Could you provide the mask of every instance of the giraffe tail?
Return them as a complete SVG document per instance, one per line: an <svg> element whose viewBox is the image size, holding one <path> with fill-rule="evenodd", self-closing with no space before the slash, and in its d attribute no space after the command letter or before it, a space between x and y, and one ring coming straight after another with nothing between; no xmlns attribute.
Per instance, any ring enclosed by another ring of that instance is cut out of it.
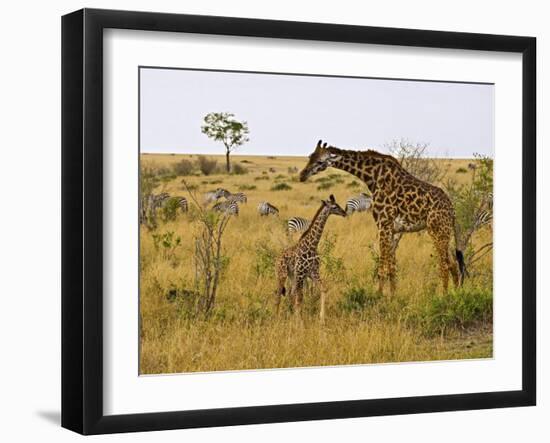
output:
<svg viewBox="0 0 550 443"><path fill-rule="evenodd" d="M463 252L459 249L455 249L455 256L457 261L460 274L460 278L459 283L461 287L463 285L464 279L468 274L465 263L464 258Z"/></svg>
<svg viewBox="0 0 550 443"><path fill-rule="evenodd" d="M466 276L469 276L465 263L463 251L459 247L459 243L458 239L459 237L458 228L455 220L455 258L456 258L460 275L459 278L459 286L463 286L462 285Z"/></svg>

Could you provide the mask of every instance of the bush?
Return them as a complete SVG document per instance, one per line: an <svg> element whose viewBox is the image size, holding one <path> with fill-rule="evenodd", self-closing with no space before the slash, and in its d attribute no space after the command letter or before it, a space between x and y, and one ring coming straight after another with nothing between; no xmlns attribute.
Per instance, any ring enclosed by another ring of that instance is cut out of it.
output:
<svg viewBox="0 0 550 443"><path fill-rule="evenodd" d="M317 190L326 190L332 188L334 185L334 183L330 182L323 182L325 183L321 183L318 187L317 185Z"/></svg>
<svg viewBox="0 0 550 443"><path fill-rule="evenodd" d="M161 251L162 257L166 260L175 260L175 251L181 244L181 237L175 235L175 232L171 231L167 231L167 232L155 234L155 232L152 236L154 245L156 251Z"/></svg>
<svg viewBox="0 0 550 443"><path fill-rule="evenodd" d="M275 178L275 180L282 180L287 178L288 177L282 174L279 174L273 178Z"/></svg>
<svg viewBox="0 0 550 443"><path fill-rule="evenodd" d="M456 173L461 173L459 174L467 173L467 169L463 167L459 167L458 169L457 167Z"/></svg>
<svg viewBox="0 0 550 443"><path fill-rule="evenodd" d="M249 164L253 164L253 162L245 159L240 161L242 162L241 163Z"/></svg>
<svg viewBox="0 0 550 443"><path fill-rule="evenodd" d="M167 174L159 177L159 180L164 183L171 181L176 178L176 175L172 174Z"/></svg>
<svg viewBox="0 0 550 443"><path fill-rule="evenodd" d="M203 174L207 176L212 174L216 172L217 168L217 160L203 156L198 156L197 159L197 164L199 169Z"/></svg>
<svg viewBox="0 0 550 443"><path fill-rule="evenodd" d="M277 252L271 247L267 241L264 241L257 244L256 251L256 258L254 266L254 270L257 276L274 277L275 262L277 258Z"/></svg>
<svg viewBox="0 0 550 443"><path fill-rule="evenodd" d="M161 219L165 222L172 221L176 219L178 212L180 208L178 201L178 199L172 197L168 199L168 200L161 209Z"/></svg>
<svg viewBox="0 0 550 443"><path fill-rule="evenodd" d="M341 311L348 313L355 313L364 311L365 309L373 306L381 299L381 295L373 291L369 292L365 287L352 287L345 291L341 300L338 302L338 306Z"/></svg>
<svg viewBox="0 0 550 443"><path fill-rule="evenodd" d="M426 299L412 316L412 320L421 326L427 335L440 335L452 328L459 328L463 329L480 324L492 323L493 311L493 295L490 290L478 288L462 288L451 290L446 294L441 295L433 294Z"/></svg>
<svg viewBox="0 0 550 443"><path fill-rule="evenodd" d="M292 188L291 186L284 182L280 183L278 183L273 186L272 186L271 190L274 191L280 191L291 190Z"/></svg>
<svg viewBox="0 0 550 443"><path fill-rule="evenodd" d="M268 156L267 159L274 160L277 158L274 156Z"/></svg>
<svg viewBox="0 0 550 443"><path fill-rule="evenodd" d="M320 177L314 180L315 183L323 183L330 182L331 180L331 178L324 176L326 177Z"/></svg>
<svg viewBox="0 0 550 443"><path fill-rule="evenodd" d="M336 236L327 234L320 246L320 253L321 261L327 274L331 276L330 278L337 280L341 278L345 269L344 266L343 259L340 257L336 257L333 253L335 248L336 242Z"/></svg>
<svg viewBox="0 0 550 443"><path fill-rule="evenodd" d="M239 185L238 188L239 191L248 191L255 190L258 188L254 185L250 185L242 184L244 185Z"/></svg>
<svg viewBox="0 0 550 443"><path fill-rule="evenodd" d="M266 180L270 180L269 176L265 175L261 175L263 176L258 176L254 178L255 181Z"/></svg>
<svg viewBox="0 0 550 443"><path fill-rule="evenodd" d="M183 159L173 165L173 173L179 176L186 176L191 175L194 169L194 167L193 162L187 159Z"/></svg>
<svg viewBox="0 0 550 443"><path fill-rule="evenodd" d="M244 175L249 173L248 169L240 164L236 163L235 162L232 166L232 168L231 173L235 175Z"/></svg>

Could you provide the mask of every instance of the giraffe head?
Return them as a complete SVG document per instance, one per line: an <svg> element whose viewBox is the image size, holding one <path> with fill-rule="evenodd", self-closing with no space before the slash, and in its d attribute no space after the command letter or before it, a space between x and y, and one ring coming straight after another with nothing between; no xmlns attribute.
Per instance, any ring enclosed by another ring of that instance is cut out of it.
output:
<svg viewBox="0 0 550 443"><path fill-rule="evenodd" d="M333 152L327 147L327 143L323 144L320 139L313 153L309 157L308 165L300 172L300 181L304 182L310 177L320 172L324 171L327 167L331 166L339 159L339 155Z"/></svg>
<svg viewBox="0 0 550 443"><path fill-rule="evenodd" d="M339 206L335 199L334 195L331 194L328 200L322 200L323 204L329 209L329 214L337 215L340 216L345 217L347 216L346 211Z"/></svg>

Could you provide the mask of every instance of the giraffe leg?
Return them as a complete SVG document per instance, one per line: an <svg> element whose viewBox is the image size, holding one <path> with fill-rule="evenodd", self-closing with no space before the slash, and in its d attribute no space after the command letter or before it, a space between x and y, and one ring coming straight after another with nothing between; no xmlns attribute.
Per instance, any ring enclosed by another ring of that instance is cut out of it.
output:
<svg viewBox="0 0 550 443"><path fill-rule="evenodd" d="M296 278L293 286L292 293L294 300L294 310L299 316L301 311L301 306L303 299L303 285L304 283L303 278Z"/></svg>
<svg viewBox="0 0 550 443"><path fill-rule="evenodd" d="M319 292L320 296L320 323L324 325L325 311L326 289L323 282L320 277L319 272L319 268L312 270L312 279L315 285Z"/></svg>
<svg viewBox="0 0 550 443"><path fill-rule="evenodd" d="M435 249L438 255L439 260L440 276L444 292L447 292L448 288L449 274L451 272L450 268L449 257L449 237L440 231L430 232L434 243Z"/></svg>
<svg viewBox="0 0 550 443"><path fill-rule="evenodd" d="M458 266L455 259L450 254L448 250L447 252L447 258L449 269L453 279L454 287L457 288L460 286L460 282Z"/></svg>
<svg viewBox="0 0 550 443"><path fill-rule="evenodd" d="M390 226L385 226L379 230L379 237L380 253L378 274L379 280L379 292L383 294L385 282L389 279L390 281L390 289L392 296L395 291L395 257L393 245L393 233Z"/></svg>

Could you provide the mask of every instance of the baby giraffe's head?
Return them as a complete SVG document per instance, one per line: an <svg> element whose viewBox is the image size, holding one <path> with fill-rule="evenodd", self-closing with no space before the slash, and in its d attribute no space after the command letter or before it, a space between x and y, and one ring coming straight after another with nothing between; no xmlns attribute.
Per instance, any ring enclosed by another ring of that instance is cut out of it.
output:
<svg viewBox="0 0 550 443"><path fill-rule="evenodd" d="M347 215L344 209L341 208L335 200L335 196L331 194L328 200L322 200L323 204L329 209L329 214L332 214L344 217L348 216Z"/></svg>
<svg viewBox="0 0 550 443"><path fill-rule="evenodd" d="M324 171L327 167L331 166L339 159L339 155L331 151L331 147L327 147L327 143L323 143L320 139L314 151L311 155L310 154L308 163L300 173L299 177L301 182L305 181L310 177L320 172Z"/></svg>

